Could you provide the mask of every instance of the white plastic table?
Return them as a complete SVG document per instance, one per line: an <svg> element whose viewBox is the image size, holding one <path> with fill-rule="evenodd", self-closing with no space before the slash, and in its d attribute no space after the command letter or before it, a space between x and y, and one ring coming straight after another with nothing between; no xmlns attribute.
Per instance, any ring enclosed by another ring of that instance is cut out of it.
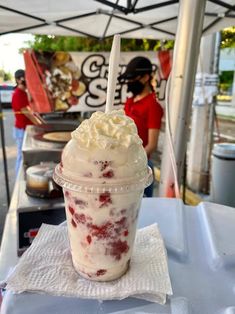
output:
<svg viewBox="0 0 235 314"><path fill-rule="evenodd" d="M139 220L139 228L157 222L164 239L168 254L169 269L173 290L173 294L164 306L141 300L130 298L120 301L109 301L83 300L78 298L56 297L48 295L41 295L34 293L24 293L15 295L9 291L4 295L1 314L33 314L50 313L63 314L67 313L72 314L112 313L127 314L133 313L178 314L235 314L235 208L228 207L211 203L202 203L196 207L186 206L179 200L175 199L153 198L144 198L142 203ZM3 243L4 253L9 255L4 257L1 250L0 261L0 278L3 279L15 261L11 250ZM9 232L15 228L10 228L10 217L6 222L5 230ZM9 263L9 268L4 264L7 259Z"/></svg>

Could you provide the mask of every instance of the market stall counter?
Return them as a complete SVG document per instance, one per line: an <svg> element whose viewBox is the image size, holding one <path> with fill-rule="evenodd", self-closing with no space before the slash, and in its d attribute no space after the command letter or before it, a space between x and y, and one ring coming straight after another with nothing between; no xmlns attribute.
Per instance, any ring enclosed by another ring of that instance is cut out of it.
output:
<svg viewBox="0 0 235 314"><path fill-rule="evenodd" d="M233 241L235 234L235 209L211 203L202 203L195 207L184 205L181 200L160 198L144 198L141 207L138 227L140 228L157 223L164 240L168 255L169 272L173 291L173 295L168 298L166 304L162 305L134 298L127 298L123 300L114 300L104 301L56 296L26 292L15 294L10 291L5 292L2 305L2 314L54 313L117 313L121 314L138 313L167 313L182 314L195 313L222 314L235 313L234 289L235 283L233 272L235 265L235 248ZM14 214L11 210L8 215L5 226L0 259L0 279L4 280L13 267L17 262L15 221Z"/></svg>

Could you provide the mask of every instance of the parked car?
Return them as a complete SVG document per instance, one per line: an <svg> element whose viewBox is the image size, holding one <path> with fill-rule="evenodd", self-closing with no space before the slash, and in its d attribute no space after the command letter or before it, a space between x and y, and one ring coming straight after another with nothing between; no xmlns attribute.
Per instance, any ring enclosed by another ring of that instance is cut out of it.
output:
<svg viewBox="0 0 235 314"><path fill-rule="evenodd" d="M2 108L11 108L12 95L15 87L12 85L2 83L1 85L0 83L0 101Z"/></svg>

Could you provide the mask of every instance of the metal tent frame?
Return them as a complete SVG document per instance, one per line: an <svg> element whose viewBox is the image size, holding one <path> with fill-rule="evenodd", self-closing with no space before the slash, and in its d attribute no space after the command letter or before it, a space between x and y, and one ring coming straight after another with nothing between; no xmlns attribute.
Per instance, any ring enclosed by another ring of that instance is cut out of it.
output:
<svg viewBox="0 0 235 314"><path fill-rule="evenodd" d="M137 6L144 1L136 0L126 0L126 6L119 4L119 0L114 1L106 0L94 0L93 3L96 2L96 9L86 13L73 15L65 18L48 20L36 15L27 13L9 6L1 5L1 2L5 3L5 1L0 1L0 13L6 11L33 21L38 22L38 24L33 24L27 27L13 28L6 31L1 31L1 24L0 27L0 35L31 31L36 34L37 29L51 25L60 29L62 34L64 30L71 32L72 35L76 35L87 36L102 40L102 39L113 36L116 32L109 34L108 33L111 24L111 20L116 19L130 23L130 28L125 31L117 32L124 37L128 34L137 30L150 29L162 33L165 38L173 38L176 34L176 32L171 32L161 27L161 24L169 23L169 22L177 20L177 14L170 17L161 19L158 15L158 10L165 8L171 9L173 5L181 3L179 0L162 0L159 4L159 1L151 1L151 3L156 2L156 4ZM208 0L207 2L215 5L221 9L217 12L212 12L208 8L204 13L204 15L211 18L211 22L206 25L202 30L202 34L206 34L218 24L224 18L235 19L235 4L230 4L231 1L213 0ZM91 16L97 17L100 15L105 15L109 18L106 24L104 23L104 31L102 35L98 36L90 32L86 32L81 29L67 26L65 22L74 22L79 20L83 20ZM158 17L155 22L148 23L145 20L145 23L138 22L138 16L142 13L154 11ZM17 8L17 4L15 1L15 5ZM132 18L128 17L132 14ZM106 9L108 8L112 11ZM133 16L137 18L134 19Z"/></svg>

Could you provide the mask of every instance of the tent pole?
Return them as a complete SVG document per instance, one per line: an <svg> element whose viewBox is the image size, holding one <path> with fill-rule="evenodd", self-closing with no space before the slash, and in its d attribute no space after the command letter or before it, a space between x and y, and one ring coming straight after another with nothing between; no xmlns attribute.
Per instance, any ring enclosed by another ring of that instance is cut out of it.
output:
<svg viewBox="0 0 235 314"><path fill-rule="evenodd" d="M1 139L1 143L3 159L4 171L5 181L6 195L7 199L8 207L10 206L10 196L9 181L8 174L7 161L5 145L4 125L3 119L3 115L1 101L0 102L0 125Z"/></svg>
<svg viewBox="0 0 235 314"><path fill-rule="evenodd" d="M181 0L180 2L178 23L174 51L173 62L169 95L169 108L170 124L172 140L176 161L177 179L179 185L181 183L182 173L186 148L189 126L190 114L192 105L192 101L195 77L199 52L201 35L202 31L206 0ZM175 185L174 174L171 162L169 144L167 137L165 137L164 144L161 167L161 175L159 193L161 197L175 197Z"/></svg>

